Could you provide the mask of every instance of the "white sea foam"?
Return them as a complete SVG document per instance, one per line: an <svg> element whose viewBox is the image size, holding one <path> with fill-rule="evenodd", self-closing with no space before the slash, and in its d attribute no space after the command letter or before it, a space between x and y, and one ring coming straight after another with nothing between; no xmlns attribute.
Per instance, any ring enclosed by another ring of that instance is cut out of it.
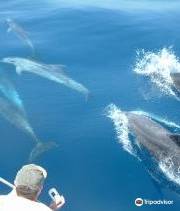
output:
<svg viewBox="0 0 180 211"><path fill-rule="evenodd" d="M159 163L159 167L160 169L165 175L169 180L179 185L180 185L180 172L175 172L175 169L174 164L171 157L168 157L164 159Z"/></svg>
<svg viewBox="0 0 180 211"><path fill-rule="evenodd" d="M106 112L107 117L108 117L112 120L115 127L116 135L117 133L117 138L119 142L126 151L133 155L134 155L133 148L131 142L129 138L128 121L128 119L126 115L115 105L113 104L111 104L107 107Z"/></svg>
<svg viewBox="0 0 180 211"><path fill-rule="evenodd" d="M170 75L173 72L180 72L180 62L179 58L175 55L171 48L164 48L156 52L153 52L149 51L145 52L144 50L140 51L137 52L137 57L135 66L133 70L135 73L149 77L151 82L157 86L161 91L163 94L177 98L176 94L173 89L174 88L174 84L172 79Z"/></svg>

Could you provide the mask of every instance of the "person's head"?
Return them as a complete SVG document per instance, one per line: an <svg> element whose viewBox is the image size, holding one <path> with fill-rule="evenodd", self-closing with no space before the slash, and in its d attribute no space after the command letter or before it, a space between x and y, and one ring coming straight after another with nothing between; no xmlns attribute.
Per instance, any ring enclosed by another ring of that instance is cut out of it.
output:
<svg viewBox="0 0 180 211"><path fill-rule="evenodd" d="M46 170L39 166L33 164L29 164L24 166L19 170L17 174L14 182L16 189L16 191L17 195L31 200L37 200L38 197L42 190L44 181L47 176L47 174Z"/></svg>

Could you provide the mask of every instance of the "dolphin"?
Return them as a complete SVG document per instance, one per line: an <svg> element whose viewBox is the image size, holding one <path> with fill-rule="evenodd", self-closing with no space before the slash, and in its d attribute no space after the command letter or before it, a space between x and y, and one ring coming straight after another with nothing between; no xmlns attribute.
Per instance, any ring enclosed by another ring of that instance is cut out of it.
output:
<svg viewBox="0 0 180 211"><path fill-rule="evenodd" d="M50 150L51 149L55 147L59 147L58 146L55 142L51 141L51 142L44 143L40 142L38 142L31 152L29 156L28 162L29 161L31 164L34 160L38 159L36 158L38 157L45 152Z"/></svg>
<svg viewBox="0 0 180 211"><path fill-rule="evenodd" d="M36 144L31 153L30 152L29 160L33 161L34 160L41 154L50 149L56 146L58 146L53 142L48 142L44 143L40 141L39 140L36 135L33 129L27 119L24 112L26 111L20 109L16 104L14 104L7 98L0 97L0 114L9 122L17 128L24 132L25 133L30 136L35 143Z"/></svg>
<svg viewBox="0 0 180 211"><path fill-rule="evenodd" d="M21 74L23 72L29 72L35 74L53 81L57 83L65 85L65 86L75 90L85 95L86 98L88 98L89 94L89 90L83 85L82 84L77 82L66 75L64 71L63 65L49 65L32 60L24 58L16 57L8 57L3 59L0 61L4 63L13 64L16 68L16 70L17 74Z"/></svg>
<svg viewBox="0 0 180 211"><path fill-rule="evenodd" d="M178 171L180 167L180 134L176 134L172 133L167 129L162 126L158 123L151 119L151 118L141 114L136 114L132 112L126 112L126 115L128 119L128 126L130 130L131 133L136 136L137 140L139 146L142 146L147 149L152 156L159 162L163 161L166 158L171 158L172 161L175 167L174 171L178 173Z"/></svg>
<svg viewBox="0 0 180 211"><path fill-rule="evenodd" d="M142 156L146 152L148 152L148 156L145 161L150 158L157 164L157 168L151 168L147 163L147 171L152 175L154 173L158 175L153 175L154 178L158 177L160 172L163 177L169 181L171 181L174 187L180 187L180 134L171 132L169 128L164 126L163 121L161 122L152 116L148 116L145 112L125 111L121 111L119 108L112 104L112 105L108 106L107 115L109 118L113 120L117 134L118 139L123 137L121 131L123 126L123 130L127 131L128 135L126 138L127 139L126 143L130 142L133 153L131 153L141 160L140 153ZM119 141L122 145L127 146L120 139ZM123 121L121 120L123 115ZM136 139L132 139L133 136Z"/></svg>
<svg viewBox="0 0 180 211"><path fill-rule="evenodd" d="M34 55L34 47L32 42L28 36L27 32L19 25L12 19L11 18L7 18L6 20L7 26L8 24L8 29L7 31L8 33L12 31L13 32L15 33L17 37L25 43L25 45L27 45L31 50Z"/></svg>
<svg viewBox="0 0 180 211"><path fill-rule="evenodd" d="M1 92L4 96L5 97L19 108L19 110L21 110L25 115L25 111L23 103L17 91L14 86L9 79L2 74L0 74L0 90Z"/></svg>
<svg viewBox="0 0 180 211"><path fill-rule="evenodd" d="M177 73L171 73L170 75L173 81L175 87L180 93L180 73L176 72Z"/></svg>
<svg viewBox="0 0 180 211"><path fill-rule="evenodd" d="M0 97L0 114L12 124L21 130L25 133L29 135L35 142L38 142L38 140L34 132L34 131L24 115L24 111L23 113L17 106L13 104L8 100L5 98Z"/></svg>
<svg viewBox="0 0 180 211"><path fill-rule="evenodd" d="M158 165L157 171L160 171L169 181L174 182L168 186L179 192L180 182L180 134L173 133L154 120L147 116L141 114L137 114L130 112L125 112L128 119L128 126L130 133L136 137L137 146L142 150L146 149ZM149 170L152 171L152 169Z"/></svg>

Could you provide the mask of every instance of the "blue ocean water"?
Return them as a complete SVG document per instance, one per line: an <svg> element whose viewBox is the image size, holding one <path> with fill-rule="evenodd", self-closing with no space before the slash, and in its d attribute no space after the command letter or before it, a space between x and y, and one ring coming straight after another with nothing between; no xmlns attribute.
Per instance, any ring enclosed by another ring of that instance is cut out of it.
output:
<svg viewBox="0 0 180 211"><path fill-rule="evenodd" d="M179 2L174 0L171 4L167 1L106 1L93 1L85 3L78 1L44 0L37 1L11 0L7 1L1 0L0 5L0 41L1 45L0 52L0 58L12 56L17 57L31 57L30 49L19 40L14 33L6 33L7 29L5 19L9 17L13 19L26 30L34 45L36 54L34 59L49 64L63 64L67 66L67 74L72 78L83 84L90 90L91 94L87 102L82 95L64 86L29 73L23 73L19 77L15 72L13 67L1 65L0 69L14 84L23 102L28 118L38 137L44 141L56 141L59 147L44 153L35 162L45 167L48 171L48 179L41 199L47 204L50 200L47 193L48 189L53 186L63 193L67 201L63 210L94 211L107 211L134 210L139 209L134 204L134 200L138 197L149 199L160 199L159 188L163 194L163 199L174 200L174 206L142 206L142 210L180 210L180 199L177 193L160 185L156 186L147 172L143 164L123 150L117 140L112 124L105 115L104 109L109 103L114 103L124 110L141 110L156 114L176 123L180 123L179 103L175 98L155 93L155 97L144 99L143 95L144 91L148 93L147 80L136 75L133 70L136 59L136 50L141 49L148 51L154 51L171 46L177 56L180 56L180 23ZM16 172L22 165L27 163L28 156L33 146L31 138L16 128L2 117L0 121L1 140L0 157L1 176L13 182ZM2 188L2 193L7 191Z"/></svg>

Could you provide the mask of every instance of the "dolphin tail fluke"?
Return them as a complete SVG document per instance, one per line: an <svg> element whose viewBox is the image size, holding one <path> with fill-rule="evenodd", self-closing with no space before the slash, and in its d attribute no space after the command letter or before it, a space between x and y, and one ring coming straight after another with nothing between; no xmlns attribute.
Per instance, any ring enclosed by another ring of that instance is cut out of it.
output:
<svg viewBox="0 0 180 211"><path fill-rule="evenodd" d="M29 156L29 162L32 162L36 160L39 156L45 152L46 152L54 148L55 148L59 146L54 142L50 141L52 142L48 142L44 143L39 141L36 145L32 150Z"/></svg>

